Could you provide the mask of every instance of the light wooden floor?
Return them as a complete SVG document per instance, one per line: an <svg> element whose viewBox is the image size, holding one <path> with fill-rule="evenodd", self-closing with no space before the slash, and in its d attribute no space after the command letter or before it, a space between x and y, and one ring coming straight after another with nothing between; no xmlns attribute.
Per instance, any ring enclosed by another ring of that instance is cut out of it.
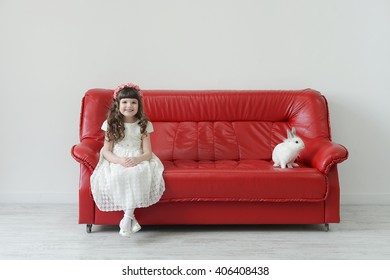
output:
<svg viewBox="0 0 390 280"><path fill-rule="evenodd" d="M59 260L138 259L178 259L191 260L195 259L220 260L234 259L283 260L287 259L308 260L329 260L390 259L390 206L381 205L349 205L341 207L342 222L338 224L331 224L329 232L323 232L323 225L293 225L281 226L267 225L245 226L144 226L141 231L128 238L120 237L117 226L94 226L91 234L86 234L85 225L77 224L78 214L77 205L18 205L2 204L0 208L0 260L19 260L52 259Z"/></svg>

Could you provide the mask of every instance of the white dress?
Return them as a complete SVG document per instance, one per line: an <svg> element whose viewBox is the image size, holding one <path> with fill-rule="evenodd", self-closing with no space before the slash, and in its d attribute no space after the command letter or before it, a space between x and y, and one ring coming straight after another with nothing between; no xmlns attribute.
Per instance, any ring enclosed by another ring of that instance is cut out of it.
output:
<svg viewBox="0 0 390 280"><path fill-rule="evenodd" d="M133 167L126 168L119 164L111 163L105 159L101 151L98 164L90 178L92 194L95 202L98 208L102 211L116 211L149 206L159 201L165 189L165 184L162 176L164 168L158 157L152 153L152 158L148 161L144 161ZM122 157L137 156L142 155L140 126L136 123L125 123L125 138L119 142L114 144L113 153ZM149 133L153 132L153 127L151 122L149 122L146 131ZM107 131L107 120L102 125L102 130Z"/></svg>

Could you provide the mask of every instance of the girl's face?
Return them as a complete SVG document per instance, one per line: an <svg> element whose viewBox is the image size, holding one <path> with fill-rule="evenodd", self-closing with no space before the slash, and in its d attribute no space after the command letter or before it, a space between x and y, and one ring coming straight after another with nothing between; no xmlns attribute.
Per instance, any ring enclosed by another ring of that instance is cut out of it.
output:
<svg viewBox="0 0 390 280"><path fill-rule="evenodd" d="M129 98L124 98L120 100L119 106L119 110L120 112L124 117L125 122L132 122L136 121L135 115L137 114L138 110L138 105L139 107L138 101L137 99Z"/></svg>

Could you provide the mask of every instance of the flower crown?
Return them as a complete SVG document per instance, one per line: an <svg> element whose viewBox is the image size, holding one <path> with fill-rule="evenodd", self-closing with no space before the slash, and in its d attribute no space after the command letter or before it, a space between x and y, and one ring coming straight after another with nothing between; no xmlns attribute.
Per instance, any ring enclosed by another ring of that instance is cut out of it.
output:
<svg viewBox="0 0 390 280"><path fill-rule="evenodd" d="M140 90L140 87L139 86L132 83L125 83L127 84L122 84L120 85L114 90L113 97L115 100L117 97L117 93L124 88L133 88L139 92L140 96L142 96L142 94Z"/></svg>

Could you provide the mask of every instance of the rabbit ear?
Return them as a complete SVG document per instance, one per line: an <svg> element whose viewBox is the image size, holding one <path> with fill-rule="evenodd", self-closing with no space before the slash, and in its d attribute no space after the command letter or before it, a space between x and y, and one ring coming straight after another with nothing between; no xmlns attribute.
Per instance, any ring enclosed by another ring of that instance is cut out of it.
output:
<svg viewBox="0 0 390 280"><path fill-rule="evenodd" d="M287 133L288 139L294 138L293 137L293 136L292 132L288 129L287 128Z"/></svg>
<svg viewBox="0 0 390 280"><path fill-rule="evenodd" d="M296 135L296 131L295 127L292 127L292 131L290 132L292 132L292 136L295 137Z"/></svg>

